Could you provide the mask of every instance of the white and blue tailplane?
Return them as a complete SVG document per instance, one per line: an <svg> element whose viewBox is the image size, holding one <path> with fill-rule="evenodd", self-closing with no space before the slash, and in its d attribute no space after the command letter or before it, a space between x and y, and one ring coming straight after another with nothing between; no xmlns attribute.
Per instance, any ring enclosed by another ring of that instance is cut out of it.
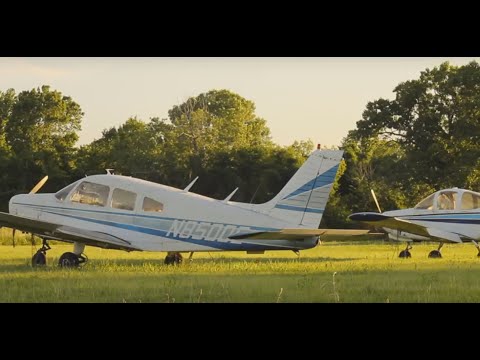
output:
<svg viewBox="0 0 480 360"><path fill-rule="evenodd" d="M283 220L299 227L318 228L320 224L343 154L343 150L315 150L305 162L278 194L271 200L263 204L252 205L251 209L267 214L273 218Z"/></svg>

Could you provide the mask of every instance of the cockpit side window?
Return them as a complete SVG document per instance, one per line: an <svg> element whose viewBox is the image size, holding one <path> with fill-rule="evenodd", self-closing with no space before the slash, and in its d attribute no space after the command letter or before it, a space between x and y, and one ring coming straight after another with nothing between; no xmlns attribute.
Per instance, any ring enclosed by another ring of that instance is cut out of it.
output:
<svg viewBox="0 0 480 360"><path fill-rule="evenodd" d="M145 197L143 203L143 208L142 206L143 211L150 212L162 212L164 208L163 204L162 203L152 199L148 197Z"/></svg>
<svg viewBox="0 0 480 360"><path fill-rule="evenodd" d="M112 197L111 207L113 208L127 210L134 210L137 194L133 192L128 191L117 188L115 188L113 192Z"/></svg>
<svg viewBox="0 0 480 360"><path fill-rule="evenodd" d="M96 206L106 206L109 193L110 189L108 186L84 181L76 188L71 197L71 201L74 202Z"/></svg>
<svg viewBox="0 0 480 360"><path fill-rule="evenodd" d="M61 201L65 200L65 199L73 188L76 186L76 183L73 183L69 185L58 191L55 195L56 198Z"/></svg>
<svg viewBox="0 0 480 360"><path fill-rule="evenodd" d="M457 196L457 192L453 191L442 191L439 195L437 201L437 206L438 210L454 210L456 206Z"/></svg>
<svg viewBox="0 0 480 360"><path fill-rule="evenodd" d="M462 210L469 210L476 209L480 208L480 195L468 192L464 192L462 196L462 200L461 207Z"/></svg>
<svg viewBox="0 0 480 360"><path fill-rule="evenodd" d="M414 208L417 209L433 210L433 203L435 194L432 194L418 203Z"/></svg>

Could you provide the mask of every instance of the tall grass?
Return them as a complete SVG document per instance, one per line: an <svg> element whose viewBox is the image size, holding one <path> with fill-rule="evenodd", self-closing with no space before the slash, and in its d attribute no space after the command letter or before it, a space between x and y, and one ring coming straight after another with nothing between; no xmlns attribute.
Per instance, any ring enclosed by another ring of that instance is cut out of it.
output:
<svg viewBox="0 0 480 360"><path fill-rule="evenodd" d="M272 302L476 302L480 301L480 262L473 244L447 245L442 249L444 259L427 259L428 252L437 246L430 244L414 246L411 259L398 259L398 253L404 247L385 243L334 243L324 242L321 246L301 252L299 259L292 251L270 251L263 255L252 255L236 252L195 253L193 261L176 266L163 265L165 253L134 252L130 253L87 247L88 263L79 269L65 269L55 266L62 252L71 251L71 245L55 245L47 254L49 265L44 268L32 268L29 263L34 250L31 246L0 246L0 302Z"/></svg>

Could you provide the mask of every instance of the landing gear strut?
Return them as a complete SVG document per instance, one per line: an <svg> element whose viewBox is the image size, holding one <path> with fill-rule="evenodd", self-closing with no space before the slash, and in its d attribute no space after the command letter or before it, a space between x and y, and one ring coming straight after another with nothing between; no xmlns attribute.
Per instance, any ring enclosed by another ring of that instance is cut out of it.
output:
<svg viewBox="0 0 480 360"><path fill-rule="evenodd" d="M46 252L52 248L48 245L48 244L46 239L42 239L42 247L33 255L32 260L32 267L41 266L45 266L46 264Z"/></svg>
<svg viewBox="0 0 480 360"><path fill-rule="evenodd" d="M440 244L437 250L433 250L429 253L428 258L442 258L442 256L440 250L443 246L445 244L441 243Z"/></svg>
<svg viewBox="0 0 480 360"><path fill-rule="evenodd" d="M472 240L473 244L474 244L478 251L477 257L480 257L480 247L478 243L476 241Z"/></svg>
<svg viewBox="0 0 480 360"><path fill-rule="evenodd" d="M67 252L61 255L58 265L61 267L77 267L81 264L82 264L86 263L87 259L87 257L82 254L86 245L75 242L73 252Z"/></svg>
<svg viewBox="0 0 480 360"><path fill-rule="evenodd" d="M168 252L164 262L167 265L178 264L182 263L183 259L182 255L180 253L176 252Z"/></svg>
<svg viewBox="0 0 480 360"><path fill-rule="evenodd" d="M408 243L406 249L401 251L399 255L399 258L411 258L411 254L409 250L412 249L412 246L409 244Z"/></svg>

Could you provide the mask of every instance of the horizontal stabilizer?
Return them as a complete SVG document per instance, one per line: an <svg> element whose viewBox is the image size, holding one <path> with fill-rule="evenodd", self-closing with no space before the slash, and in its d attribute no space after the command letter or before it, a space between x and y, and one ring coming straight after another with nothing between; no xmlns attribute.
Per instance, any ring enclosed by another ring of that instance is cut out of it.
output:
<svg viewBox="0 0 480 360"><path fill-rule="evenodd" d="M254 232L250 233L233 235L228 238L238 240L240 239L257 240L301 240L306 238L324 235L334 235L351 236L367 234L370 230L330 229L310 229L295 228L291 229L283 229L276 231L270 231Z"/></svg>

